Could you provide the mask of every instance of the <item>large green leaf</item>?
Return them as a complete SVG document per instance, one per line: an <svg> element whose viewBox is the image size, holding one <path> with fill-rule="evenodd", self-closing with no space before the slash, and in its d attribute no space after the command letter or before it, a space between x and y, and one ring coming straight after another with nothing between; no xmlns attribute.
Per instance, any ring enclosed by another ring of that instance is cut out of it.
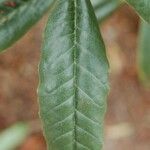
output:
<svg viewBox="0 0 150 150"><path fill-rule="evenodd" d="M12 0L8 2L7 3L7 0L5 2L1 2L0 5L0 52L9 47L10 46L22 36L26 33L31 26L40 19L43 14L47 11L53 1L54 0Z"/></svg>
<svg viewBox="0 0 150 150"><path fill-rule="evenodd" d="M150 0L126 0L139 14L143 19L150 23Z"/></svg>
<svg viewBox="0 0 150 150"><path fill-rule="evenodd" d="M138 49L138 61L139 75L142 80L145 84L150 85L150 25L144 22L142 22L141 25L140 29L140 33Z"/></svg>
<svg viewBox="0 0 150 150"><path fill-rule="evenodd" d="M43 122L44 131L48 146L48 150L101 150L103 142L103 121L106 108L106 99L108 92L108 64L105 52L105 48L99 30L98 24L90 0L57 0L54 8L49 18L45 33L43 46L40 67L40 80L39 91L40 115Z"/></svg>
<svg viewBox="0 0 150 150"><path fill-rule="evenodd" d="M14 125L5 130L0 133L0 150L13 150L15 149L23 143L26 138L29 132L29 129L27 124L23 123L18 123Z"/></svg>
<svg viewBox="0 0 150 150"><path fill-rule="evenodd" d="M121 1L119 0L91 0L92 3L97 17L100 22L101 22L110 15L118 8L121 3Z"/></svg>

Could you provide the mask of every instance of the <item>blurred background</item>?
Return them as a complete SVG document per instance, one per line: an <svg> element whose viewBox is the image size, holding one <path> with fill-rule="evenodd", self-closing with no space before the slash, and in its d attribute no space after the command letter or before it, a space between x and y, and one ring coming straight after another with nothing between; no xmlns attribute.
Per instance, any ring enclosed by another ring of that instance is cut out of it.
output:
<svg viewBox="0 0 150 150"><path fill-rule="evenodd" d="M138 40L139 18L129 6L125 5L118 9L115 13L101 25L101 31L106 45L108 58L110 63L110 83L111 88L108 100L108 105L105 123L105 139L104 150L150 150L150 89L142 85L138 77L137 70L137 60L136 62L137 53L136 49ZM22 124L18 125L18 127L12 127L12 131L19 129L19 136L26 140L20 141L21 145L15 150L46 150L45 141L42 134L42 129L38 114L37 92L38 80L38 67L40 52L42 32L44 28L47 17L47 15L36 25L18 42L6 52L0 55L0 129L1 133L7 133L10 137L12 132L10 128L10 133L3 130L18 122L25 122L29 125L27 130L25 126L21 131ZM23 133L25 133L25 137Z"/></svg>

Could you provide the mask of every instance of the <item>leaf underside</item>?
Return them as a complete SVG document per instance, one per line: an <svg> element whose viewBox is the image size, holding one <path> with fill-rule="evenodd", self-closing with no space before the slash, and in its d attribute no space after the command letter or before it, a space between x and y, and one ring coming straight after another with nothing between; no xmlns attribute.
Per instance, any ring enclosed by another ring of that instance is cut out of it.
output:
<svg viewBox="0 0 150 150"><path fill-rule="evenodd" d="M37 22L48 9L52 3L54 1L52 0L10 0L0 1L0 52L12 45L15 42L22 36L26 33L31 26Z"/></svg>
<svg viewBox="0 0 150 150"><path fill-rule="evenodd" d="M101 150L103 142L103 121L106 108L106 99L108 92L108 64L105 52L104 44L100 35L98 25L90 0L58 0L55 4L55 6L49 18L45 33L40 66L39 70L40 78L39 92L40 115L43 122L43 126L48 147L48 150Z"/></svg>
<svg viewBox="0 0 150 150"><path fill-rule="evenodd" d="M126 0L138 13L143 19L149 23L150 23L150 0Z"/></svg>
<svg viewBox="0 0 150 150"><path fill-rule="evenodd" d="M138 48L138 62L139 74L141 79L146 85L150 86L150 25L144 22L142 22L140 28L140 33Z"/></svg>

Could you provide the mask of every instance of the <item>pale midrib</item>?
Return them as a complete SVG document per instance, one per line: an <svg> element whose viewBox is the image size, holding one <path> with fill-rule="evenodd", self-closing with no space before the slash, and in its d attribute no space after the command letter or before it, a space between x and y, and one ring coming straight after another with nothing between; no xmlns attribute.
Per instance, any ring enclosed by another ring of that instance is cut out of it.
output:
<svg viewBox="0 0 150 150"><path fill-rule="evenodd" d="M73 60L73 80L74 96L74 132L73 137L74 135L73 139L74 137L73 141L74 140L73 150L76 150L76 140L77 142L76 137L76 124L77 116L76 112L77 104L77 27L76 29L77 25L77 11L76 7L77 9L77 4L76 0L74 0L74 39L73 43L74 43Z"/></svg>

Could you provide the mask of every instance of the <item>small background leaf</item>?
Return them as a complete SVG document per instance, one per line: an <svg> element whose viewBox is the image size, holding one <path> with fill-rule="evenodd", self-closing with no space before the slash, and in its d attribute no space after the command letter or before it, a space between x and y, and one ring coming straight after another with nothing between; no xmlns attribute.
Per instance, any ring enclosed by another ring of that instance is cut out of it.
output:
<svg viewBox="0 0 150 150"><path fill-rule="evenodd" d="M149 23L150 23L150 0L126 0L138 13L141 17Z"/></svg>
<svg viewBox="0 0 150 150"><path fill-rule="evenodd" d="M98 20L101 22L110 15L120 6L121 2L120 0L91 0L92 3L96 14Z"/></svg>
<svg viewBox="0 0 150 150"><path fill-rule="evenodd" d="M43 14L47 11L51 4L52 4L53 0L12 0L8 1L6 0L5 2L1 2L0 5L0 52L12 45L15 42L28 31L29 28L41 18Z"/></svg>
<svg viewBox="0 0 150 150"><path fill-rule="evenodd" d="M21 123L17 123L19 124L16 124L9 128L4 131L3 130L0 134L0 150L13 150L19 146L24 141L27 136L29 132L29 129L27 124Z"/></svg>
<svg viewBox="0 0 150 150"><path fill-rule="evenodd" d="M138 48L138 63L139 75L141 79L145 84L150 86L150 25L145 22L142 22L140 28L140 33Z"/></svg>

